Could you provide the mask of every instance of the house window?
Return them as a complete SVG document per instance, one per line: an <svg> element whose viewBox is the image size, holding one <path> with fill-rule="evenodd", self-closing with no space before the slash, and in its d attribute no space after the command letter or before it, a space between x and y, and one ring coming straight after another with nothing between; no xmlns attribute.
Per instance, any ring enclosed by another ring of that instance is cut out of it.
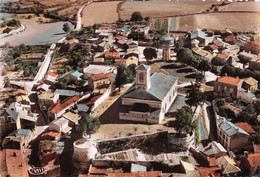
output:
<svg viewBox="0 0 260 177"><path fill-rule="evenodd" d="M140 82L144 82L144 73L141 72L139 75L139 80Z"/></svg>

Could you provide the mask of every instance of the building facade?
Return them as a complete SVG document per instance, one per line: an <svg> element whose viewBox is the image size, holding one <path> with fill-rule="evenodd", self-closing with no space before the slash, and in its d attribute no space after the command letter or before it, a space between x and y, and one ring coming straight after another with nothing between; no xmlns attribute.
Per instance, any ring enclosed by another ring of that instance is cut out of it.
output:
<svg viewBox="0 0 260 177"><path fill-rule="evenodd" d="M175 99L177 94L176 85L177 87L177 82L178 78L160 73L155 73L150 77L150 67L144 64L136 68L136 81L125 93L122 97L122 103L123 107L119 114L119 119L153 124L160 123L164 117L165 114L168 110Z"/></svg>

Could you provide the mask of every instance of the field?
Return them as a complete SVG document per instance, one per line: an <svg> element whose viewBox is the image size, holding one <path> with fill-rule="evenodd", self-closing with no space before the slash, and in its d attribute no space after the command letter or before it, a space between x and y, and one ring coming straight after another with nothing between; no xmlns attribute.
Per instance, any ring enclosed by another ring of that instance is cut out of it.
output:
<svg viewBox="0 0 260 177"><path fill-rule="evenodd" d="M101 2L93 3L87 6L83 9L83 16L82 20L83 26L90 26L95 24L96 23L109 23L116 22L118 19L117 7L120 2L121 1L113 1L111 2Z"/></svg>
<svg viewBox="0 0 260 177"><path fill-rule="evenodd" d="M241 11L246 12L260 12L260 2L255 2L251 1L253 2L244 2L232 3L218 8L219 10L219 11L238 12L238 11L241 12Z"/></svg>
<svg viewBox="0 0 260 177"><path fill-rule="evenodd" d="M188 31L195 30L199 28L202 29L206 28L207 29L220 30L226 28L230 29L232 31L248 31L253 30L257 28L260 28L260 13L211 13L207 14L191 15L186 16L176 17L176 29L174 30L183 30Z"/></svg>
<svg viewBox="0 0 260 177"><path fill-rule="evenodd" d="M190 1L188 0L183 0L181 1L162 1L158 2L146 1L145 2L139 1L127 1L123 3L120 9L120 13L119 14L121 19L126 20L126 19L130 19L132 13L136 11L138 11L142 13L144 17L156 18L157 17L166 17L183 15L196 13L200 13L205 10L209 8L212 4L217 4L216 0L203 1L199 0Z"/></svg>
<svg viewBox="0 0 260 177"><path fill-rule="evenodd" d="M47 23L50 22L51 19L49 19L42 16L44 15L40 14L38 18L35 14L12 14L11 17L16 19L20 21L24 24L33 24L39 22Z"/></svg>

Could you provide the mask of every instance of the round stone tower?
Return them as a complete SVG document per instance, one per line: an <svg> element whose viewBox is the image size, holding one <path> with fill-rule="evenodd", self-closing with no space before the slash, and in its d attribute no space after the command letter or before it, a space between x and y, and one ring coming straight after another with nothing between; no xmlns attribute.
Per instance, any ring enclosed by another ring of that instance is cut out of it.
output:
<svg viewBox="0 0 260 177"><path fill-rule="evenodd" d="M162 47L163 51L163 55L162 57L163 61L168 61L170 58L170 48L174 46L174 38L170 37L161 37L159 43L161 49Z"/></svg>
<svg viewBox="0 0 260 177"><path fill-rule="evenodd" d="M74 145L74 150L73 157L72 162L73 160L73 165L79 170L84 171L88 169L90 164L91 159L95 159L94 158L97 153L96 142L92 140L86 139L80 139L76 141L75 141L73 145Z"/></svg>

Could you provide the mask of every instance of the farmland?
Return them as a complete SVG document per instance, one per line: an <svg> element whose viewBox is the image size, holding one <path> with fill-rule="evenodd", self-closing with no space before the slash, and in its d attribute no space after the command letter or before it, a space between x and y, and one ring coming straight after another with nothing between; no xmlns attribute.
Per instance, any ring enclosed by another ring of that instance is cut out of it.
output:
<svg viewBox="0 0 260 177"><path fill-rule="evenodd" d="M119 14L121 19L126 20L126 19L130 19L132 13L136 11L140 11L143 15L145 17L155 18L156 17L166 17L183 15L196 13L200 13L204 11L210 7L214 2L214 4L218 3L214 0L204 1L199 0L191 1L184 0L182 1L173 1L169 2L165 1L156 2L148 1L143 2L141 1L127 1L122 4Z"/></svg>
<svg viewBox="0 0 260 177"><path fill-rule="evenodd" d="M230 29L232 31L248 31L253 30L260 27L260 13L210 13L208 14L190 15L178 17L176 17L176 26L175 30L183 30L188 31L195 30L199 28L202 29L206 28L207 29L218 30L226 28Z"/></svg>
<svg viewBox="0 0 260 177"><path fill-rule="evenodd" d="M95 24L96 23L111 23L117 21L118 19L117 7L120 2L121 1L113 1L111 2L101 2L93 3L85 7L83 11L83 17L82 21L84 26L90 26Z"/></svg>

